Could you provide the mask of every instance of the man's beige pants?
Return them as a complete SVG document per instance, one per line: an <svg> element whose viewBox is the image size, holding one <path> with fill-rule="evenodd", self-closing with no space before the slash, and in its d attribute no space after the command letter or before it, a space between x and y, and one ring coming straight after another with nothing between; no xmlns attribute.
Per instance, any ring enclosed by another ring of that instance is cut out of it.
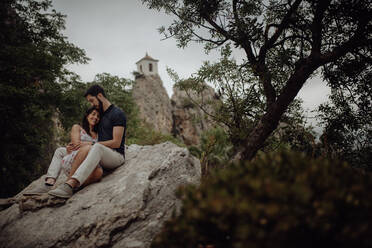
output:
<svg viewBox="0 0 372 248"><path fill-rule="evenodd" d="M104 169L114 169L124 164L125 160L123 154L120 153L99 143L95 143L92 147L84 161L81 164L72 177L78 181L82 185L89 176L94 170L99 163Z"/></svg>

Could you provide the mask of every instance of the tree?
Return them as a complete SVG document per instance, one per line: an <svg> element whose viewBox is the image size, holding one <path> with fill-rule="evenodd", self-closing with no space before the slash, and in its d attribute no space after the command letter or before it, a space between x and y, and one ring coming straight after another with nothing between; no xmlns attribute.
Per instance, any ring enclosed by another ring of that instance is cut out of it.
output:
<svg viewBox="0 0 372 248"><path fill-rule="evenodd" d="M260 115L259 120L244 141L242 149L237 153L236 158L252 159L260 148L264 146L265 141L277 127L281 118L296 96L308 78L320 71L327 77L324 67L340 60L347 60L361 53L368 58L370 64L372 36L372 7L367 0L350 1L328 0L291 0L283 1L279 0L263 1L250 0L246 1L238 0L227 1L215 0L178 1L174 0L159 1L155 0L141 0L150 8L162 10L177 17L168 28L159 28L166 38L173 37L178 41L178 46L185 47L192 41L204 43L206 51L230 43L245 52L246 57L242 64L257 81L265 97L264 113Z"/></svg>
<svg viewBox="0 0 372 248"><path fill-rule="evenodd" d="M25 186L42 172L51 148L50 142L53 136L53 126L52 117L55 111L55 107L60 99L61 88L57 82L70 73L63 67L70 63L84 63L88 60L83 51L67 41L60 31L64 29L64 16L54 10L50 10L52 2L47 0L41 1L3 0L0 4L0 99L0 114L2 118L0 126L2 133L0 142L1 146L0 164L1 168L0 179L0 197L13 195Z"/></svg>
<svg viewBox="0 0 372 248"><path fill-rule="evenodd" d="M77 123L81 122L82 117L85 112L89 106L88 102L84 99L84 95L87 85L87 83L81 81L80 76L72 74L71 76L64 78L66 79L62 82L60 84L62 90L62 94L61 99L57 107L60 114L59 116L62 126L65 131L69 131L72 126ZM69 140L69 133L66 133L66 136Z"/></svg>
<svg viewBox="0 0 372 248"><path fill-rule="evenodd" d="M265 101L262 89L257 81L250 75L250 69L239 65L234 59L230 58L232 51L229 44L221 48L221 57L219 61L213 63L206 61L200 69L189 78L184 80L179 79L178 74L169 69L168 71L173 80L177 83L174 85L186 92L192 104L197 106L203 110L208 116L212 120L221 126L227 133L236 153L243 146L245 141L250 133L258 123L265 110ZM300 150L312 155L312 144L313 136L309 127L305 127L306 123L304 112L301 106L301 100L297 99L290 104L280 120L280 127L267 138L261 149L267 151L274 150L282 146L288 146L296 151ZM213 84L216 91L216 96L212 99L203 97L203 92L206 86L205 81Z"/></svg>
<svg viewBox="0 0 372 248"><path fill-rule="evenodd" d="M372 159L371 151L372 149L372 117L371 113L372 107L372 87L371 83L372 79L372 71L371 58L366 56L361 52L356 56L341 60L327 66L325 72L330 86L332 90L329 103L324 104L319 107L319 116L325 128L322 136L323 148L331 155L339 157L357 167L367 168L372 169L370 164Z"/></svg>

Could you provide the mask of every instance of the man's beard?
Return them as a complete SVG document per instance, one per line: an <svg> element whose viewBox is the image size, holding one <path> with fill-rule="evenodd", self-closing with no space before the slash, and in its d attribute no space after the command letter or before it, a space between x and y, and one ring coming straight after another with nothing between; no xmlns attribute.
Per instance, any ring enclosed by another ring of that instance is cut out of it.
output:
<svg viewBox="0 0 372 248"><path fill-rule="evenodd" d="M103 104L101 100L97 98L97 99L99 103L98 109L97 109L99 112L100 116L102 116L104 111L103 110Z"/></svg>

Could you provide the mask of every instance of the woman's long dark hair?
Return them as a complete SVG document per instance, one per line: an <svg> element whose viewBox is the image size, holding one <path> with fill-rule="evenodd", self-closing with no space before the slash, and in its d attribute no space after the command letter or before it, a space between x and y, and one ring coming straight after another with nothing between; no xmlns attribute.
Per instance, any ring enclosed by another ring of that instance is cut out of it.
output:
<svg viewBox="0 0 372 248"><path fill-rule="evenodd" d="M82 120L82 127L86 132L87 134L91 135L89 125L89 123L87 119L88 115L94 111L95 109L98 113L98 110L93 106L88 109L84 115L84 116ZM93 131L97 133L98 129L98 123L96 123L93 128Z"/></svg>

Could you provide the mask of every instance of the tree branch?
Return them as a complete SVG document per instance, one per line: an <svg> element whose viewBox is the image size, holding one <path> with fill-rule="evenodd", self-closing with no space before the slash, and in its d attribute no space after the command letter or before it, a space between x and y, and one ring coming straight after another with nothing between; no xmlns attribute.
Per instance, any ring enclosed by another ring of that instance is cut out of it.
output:
<svg viewBox="0 0 372 248"><path fill-rule="evenodd" d="M233 41L242 46L242 47L245 51L247 55L247 57L250 62L250 63L255 64L256 62L256 58L253 53L251 46L251 44L249 41L246 43L243 42L232 35L227 31L221 27L211 19L209 15L203 15L202 17L213 27L214 27L216 31L224 36L229 39Z"/></svg>
<svg viewBox="0 0 372 248"><path fill-rule="evenodd" d="M203 41L212 43L216 45L216 47L223 45L227 40L228 42L228 39L227 38L220 40L214 40L205 38L199 35L190 27L188 27L188 28L193 35L199 39L200 40L193 40L197 42Z"/></svg>
<svg viewBox="0 0 372 248"><path fill-rule="evenodd" d="M259 77L260 80L259 80L263 86L264 94L267 100L267 107L268 107L273 103L275 102L276 96L276 92L274 87L272 84L272 78L271 74L268 70L265 64L259 64L256 68L256 72Z"/></svg>
<svg viewBox="0 0 372 248"><path fill-rule="evenodd" d="M309 42L310 44L312 41L310 39L304 36L298 35L293 35L285 37L284 38L274 44L273 43L273 47L275 47L279 46L283 44L288 40L293 39L291 40L296 39L300 39L301 41L305 40Z"/></svg>
<svg viewBox="0 0 372 248"><path fill-rule="evenodd" d="M334 61L361 46L370 44L371 40L366 39L363 30L369 21L369 20L365 18L364 20L359 23L358 27L354 35L347 41L340 45L336 47L331 51L327 53L319 55L319 58L322 64L323 65L332 61Z"/></svg>
<svg viewBox="0 0 372 248"><path fill-rule="evenodd" d="M252 135L248 137L245 143L245 147L236 154L234 160L241 159L245 159L249 160L253 158L258 150L261 149L266 139L278 125L281 117L302 87L308 77L320 66L318 61L311 57L305 58L307 59L302 59L297 63L295 71L291 76L287 82L281 93L273 104L269 105L266 112L259 121L251 133Z"/></svg>
<svg viewBox="0 0 372 248"><path fill-rule="evenodd" d="M317 7L315 11L314 18L312 25L311 24L312 38L313 44L311 54L316 54L314 53L320 54L321 49L322 33L322 22L324 14L325 11L330 4L331 0L322 0L324 1L319 1Z"/></svg>
<svg viewBox="0 0 372 248"><path fill-rule="evenodd" d="M255 67L255 72L259 77L264 89L264 93L267 99L267 107L274 103L276 99L276 92L274 87L272 84L272 77L265 63L267 51L272 48L275 43L283 32L288 26L290 22L290 19L292 15L297 9L302 1L303 0L296 0L290 8L279 25L278 25L277 29L271 38L265 37L265 43L261 48L259 52L258 58L258 62ZM267 26L267 32L269 26Z"/></svg>
<svg viewBox="0 0 372 248"><path fill-rule="evenodd" d="M303 0L296 0L287 13L277 28L277 29L271 38L267 40L260 50L259 57L259 61L261 61L265 60L266 54L267 52L277 40L283 32L287 27L290 22L290 19L292 15L297 9L302 1Z"/></svg>
<svg viewBox="0 0 372 248"><path fill-rule="evenodd" d="M277 28L280 26L277 24L267 24L265 28L264 34L265 42L266 44L268 41L268 34L271 27L275 27Z"/></svg>

